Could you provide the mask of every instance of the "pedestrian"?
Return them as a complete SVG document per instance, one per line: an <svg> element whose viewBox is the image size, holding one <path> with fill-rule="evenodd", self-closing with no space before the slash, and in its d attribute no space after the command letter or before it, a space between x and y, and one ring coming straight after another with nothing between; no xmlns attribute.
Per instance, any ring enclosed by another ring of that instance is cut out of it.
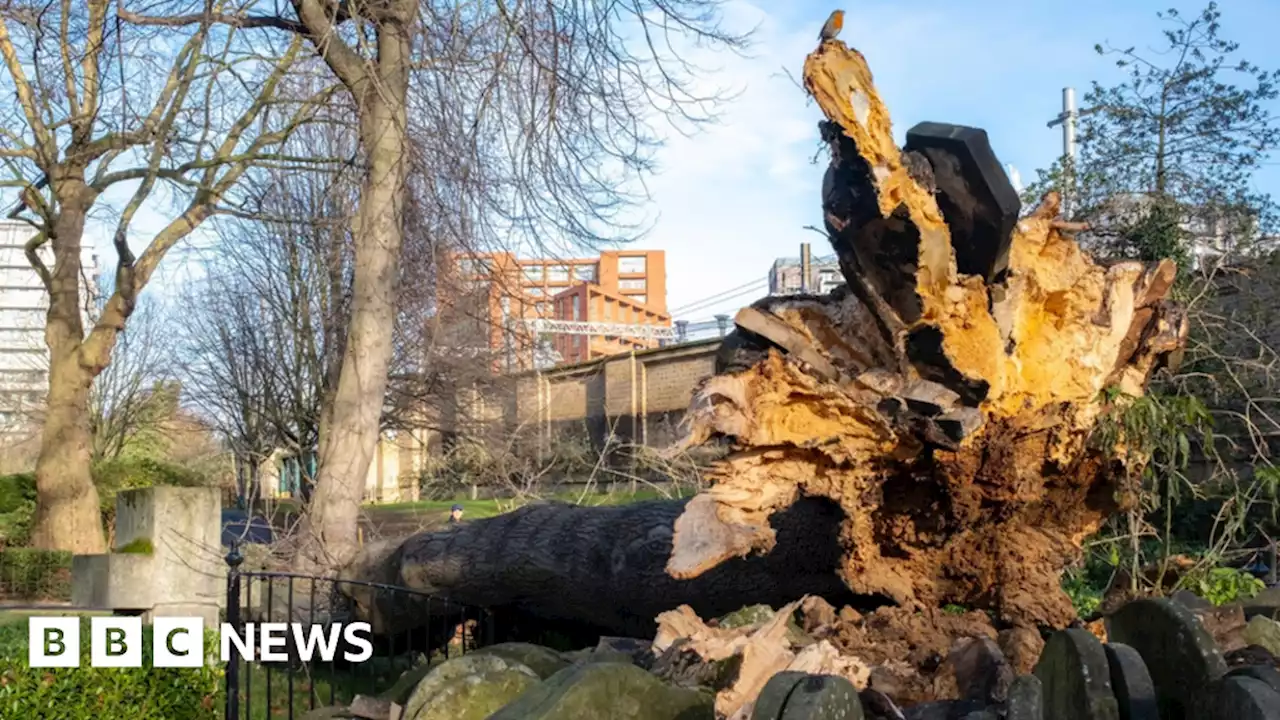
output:
<svg viewBox="0 0 1280 720"><path fill-rule="evenodd" d="M460 523L462 519L464 507L460 504L454 504L451 509L448 523L453 524Z"/></svg>

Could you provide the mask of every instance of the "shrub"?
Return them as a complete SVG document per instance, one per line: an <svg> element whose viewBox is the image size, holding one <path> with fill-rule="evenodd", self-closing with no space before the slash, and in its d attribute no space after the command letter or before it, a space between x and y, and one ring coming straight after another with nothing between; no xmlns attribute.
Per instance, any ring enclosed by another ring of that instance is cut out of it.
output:
<svg viewBox="0 0 1280 720"><path fill-rule="evenodd" d="M1215 605L1219 606L1242 600L1253 598L1266 587L1262 580L1245 571L1227 567L1211 567L1197 573L1192 577L1188 578L1190 589Z"/></svg>
<svg viewBox="0 0 1280 720"><path fill-rule="evenodd" d="M0 475L0 516L17 511L27 502L34 502L36 494L35 474L31 473L21 473L9 475Z"/></svg>
<svg viewBox="0 0 1280 720"><path fill-rule="evenodd" d="M63 551L50 551L16 547L9 547L0 552L0 596L14 597L25 600L68 600L71 596L71 553Z"/></svg>
<svg viewBox="0 0 1280 720"><path fill-rule="evenodd" d="M81 662L78 668L28 668L27 624L23 622L0 626L0 717L30 720L219 720L222 716L220 689L223 670L215 664L199 668L152 668L151 628L144 628L143 665L137 668L93 668L89 666L88 621L83 621L81 637ZM217 638L206 639L206 649L216 647Z"/></svg>

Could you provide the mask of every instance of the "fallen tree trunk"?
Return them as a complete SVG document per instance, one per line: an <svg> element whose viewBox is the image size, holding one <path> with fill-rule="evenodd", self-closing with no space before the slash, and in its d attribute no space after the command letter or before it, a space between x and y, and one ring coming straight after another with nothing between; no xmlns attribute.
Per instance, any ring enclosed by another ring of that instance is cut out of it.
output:
<svg viewBox="0 0 1280 720"><path fill-rule="evenodd" d="M906 151L899 149L863 56L838 41L826 41L805 62L804 85L829 119L821 126L832 157L824 183L824 219L850 291L825 298L769 299L743 312L725 364L734 372L709 379L695 397L690 445L717 435L732 437L737 449L710 471L711 489L692 500L678 522L668 572L692 579L732 558L771 550L776 540L767 520L805 495L832 498L844 509L842 576L854 593L886 595L907 608L952 603L993 610L1007 622L1063 627L1075 614L1060 586L1061 569L1077 557L1081 541L1124 504L1125 483L1144 460L1089 441L1106 404L1104 390L1140 396L1150 376L1185 343L1186 323L1180 308L1165 299L1176 273L1173 263L1097 265L1066 232L1075 229L1058 219L1059 199L1050 193L1033 213L1019 220L1019 202L981 130L925 122L909 131Z"/></svg>
<svg viewBox="0 0 1280 720"><path fill-rule="evenodd" d="M423 534L371 551L347 577L415 588L464 604L519 612L533 617L579 623L602 634L649 638L655 633L657 615L685 603L705 617L716 617L753 603L779 606L804 594L818 595L837 605L858 602L836 575L841 555L838 539L843 513L832 502L812 498L775 515L770 524L778 539L774 551L766 556L738 559L692 579L675 579L663 569L672 548L673 525L687 501L651 501L615 507L587 507L556 503L531 505L497 517L474 521L449 530ZM425 618L421 603L386 605L407 599L382 593L374 599L355 588L349 590L380 633L404 630Z"/></svg>

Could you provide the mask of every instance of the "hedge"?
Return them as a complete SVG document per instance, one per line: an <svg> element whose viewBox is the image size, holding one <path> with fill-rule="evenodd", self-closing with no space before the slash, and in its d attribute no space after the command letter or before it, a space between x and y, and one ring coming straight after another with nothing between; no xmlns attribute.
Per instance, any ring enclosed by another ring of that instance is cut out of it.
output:
<svg viewBox="0 0 1280 720"><path fill-rule="evenodd" d="M0 596L25 600L69 600L71 596L71 571L72 553L64 551L50 551L27 548L9 547L0 550Z"/></svg>
<svg viewBox="0 0 1280 720"><path fill-rule="evenodd" d="M0 717L28 720L222 720L222 668L213 663L200 668L151 668L151 629L144 628L143 666L138 668L94 668L89 666L89 621L82 619L81 662L78 668L28 668L27 622L0 625ZM217 646L216 634L212 632L206 642L206 651Z"/></svg>

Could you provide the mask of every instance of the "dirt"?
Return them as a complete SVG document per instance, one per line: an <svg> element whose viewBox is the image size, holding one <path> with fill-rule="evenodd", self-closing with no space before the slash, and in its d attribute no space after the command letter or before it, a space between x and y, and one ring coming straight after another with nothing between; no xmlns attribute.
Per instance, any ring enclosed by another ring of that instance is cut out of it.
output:
<svg viewBox="0 0 1280 720"><path fill-rule="evenodd" d="M916 611L898 607L884 607L864 615L847 606L838 612L819 600L811 599L802 606L804 630L815 640L829 640L842 654L856 658L871 668L868 686L887 695L900 706L957 698L958 692L955 675L947 659L956 645L971 638L1007 639L1000 647L1004 651L1010 635L999 633L987 614L979 611L957 612L928 608ZM1036 630L1016 630L1020 648L1009 657L1020 673L1028 663L1033 666L1043 644Z"/></svg>

